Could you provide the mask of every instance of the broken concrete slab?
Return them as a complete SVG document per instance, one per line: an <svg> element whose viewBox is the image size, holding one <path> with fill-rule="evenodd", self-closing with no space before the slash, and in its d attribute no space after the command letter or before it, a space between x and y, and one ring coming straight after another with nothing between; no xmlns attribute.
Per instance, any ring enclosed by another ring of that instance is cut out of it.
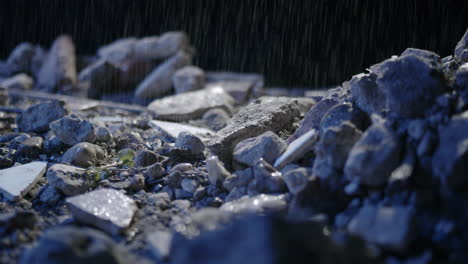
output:
<svg viewBox="0 0 468 264"><path fill-rule="evenodd" d="M47 162L33 162L6 169L0 170L0 191L7 200L13 201L18 199L30 191L31 189L44 174L46 170L47 166Z"/></svg>
<svg viewBox="0 0 468 264"><path fill-rule="evenodd" d="M66 198L66 203L74 218L79 222L91 225L96 227L113 235L116 235L125 229L130 226L134 215L138 208L134 200L128 197L121 192L113 189L100 189L91 192L72 197Z"/></svg>
<svg viewBox="0 0 468 264"><path fill-rule="evenodd" d="M186 121L194 119L201 118L206 111L220 107L230 113L233 111L234 99L222 89L218 87L208 89L204 89L165 97L161 99L156 99L148 106L148 110L152 111L157 117L159 119L175 121Z"/></svg>
<svg viewBox="0 0 468 264"><path fill-rule="evenodd" d="M274 164L274 168L280 169L288 164L293 162L303 156L306 152L310 151L312 147L317 141L318 137L318 132L313 129L299 137L289 144L285 152L281 156L277 158Z"/></svg>
<svg viewBox="0 0 468 264"><path fill-rule="evenodd" d="M207 129L179 123L164 121L153 120L148 122L149 126L163 133L171 139L175 141L178 138L179 134L185 131L190 133L196 136L205 141L206 141L217 134L214 131Z"/></svg>

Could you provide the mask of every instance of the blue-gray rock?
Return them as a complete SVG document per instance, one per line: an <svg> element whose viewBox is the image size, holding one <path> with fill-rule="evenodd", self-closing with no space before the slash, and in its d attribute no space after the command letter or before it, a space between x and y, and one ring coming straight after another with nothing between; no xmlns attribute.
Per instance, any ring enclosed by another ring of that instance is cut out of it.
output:
<svg viewBox="0 0 468 264"><path fill-rule="evenodd" d="M205 149L205 145L201 139L187 131L180 132L175 142L175 146L178 147L190 150L191 153L195 155L199 154L203 154L203 153Z"/></svg>
<svg viewBox="0 0 468 264"><path fill-rule="evenodd" d="M268 163L262 159L258 160L253 168L254 180L249 184L248 189L249 194L270 193L282 193L287 191L286 185L282 176L281 173L274 168Z"/></svg>
<svg viewBox="0 0 468 264"><path fill-rule="evenodd" d="M121 72L119 68L105 59L100 59L87 67L80 72L78 78L80 83L87 86L87 96L91 98L98 98L104 93L108 91L110 87L117 86L120 80L119 75Z"/></svg>
<svg viewBox="0 0 468 264"><path fill-rule="evenodd" d="M108 128L104 127L99 127L95 130L96 136L96 141L99 142L109 142L112 138L112 136Z"/></svg>
<svg viewBox="0 0 468 264"><path fill-rule="evenodd" d="M386 98L383 92L378 88L376 83L377 75L371 72L369 73L363 73L353 76L350 82L349 82L351 94L352 94L354 103L362 110L369 114L382 112L386 111Z"/></svg>
<svg viewBox="0 0 468 264"><path fill-rule="evenodd" d="M12 51L7 60L7 64L10 70L10 74L22 72L27 73L31 72L31 68L33 59L36 53L36 47L30 43L24 42L15 47L16 48Z"/></svg>
<svg viewBox="0 0 468 264"><path fill-rule="evenodd" d="M86 168L101 163L105 156L104 150L99 146L89 143L82 142L75 145L69 149L63 154L62 158L62 162Z"/></svg>
<svg viewBox="0 0 468 264"><path fill-rule="evenodd" d="M78 115L72 114L72 115L64 117L51 123L50 126L51 131L65 144L69 145L73 145L77 144L81 142L85 142L94 143L96 139L95 129L92 123L86 120L81 119Z"/></svg>
<svg viewBox="0 0 468 264"><path fill-rule="evenodd" d="M278 169L282 169L287 165L303 157L305 153L309 152L316 143L318 139L318 133L314 128L291 142L289 144L285 152L281 156L277 158L273 166Z"/></svg>
<svg viewBox="0 0 468 264"><path fill-rule="evenodd" d="M27 158L34 159L38 157L42 151L43 147L44 140L40 137L36 136L25 139L26 140L22 141L16 153L17 156L23 158Z"/></svg>
<svg viewBox="0 0 468 264"><path fill-rule="evenodd" d="M254 166L258 160L262 158L268 163L272 163L287 149L287 144L279 137L275 133L268 131L256 137L246 139L238 143L234 149L233 156L234 161L250 166Z"/></svg>
<svg viewBox="0 0 468 264"><path fill-rule="evenodd" d="M173 235L171 232L165 231L157 231L147 235L146 240L148 244L148 246L153 256L154 257L155 257L157 261L166 261L170 255L171 245Z"/></svg>
<svg viewBox="0 0 468 264"><path fill-rule="evenodd" d="M41 103L34 105L30 107L24 111L17 117L16 122L20 131L29 132L35 132L39 133L48 131L50 123L61 118L67 114L68 110L64 106L64 102L60 101L51 101L49 102Z"/></svg>
<svg viewBox="0 0 468 264"><path fill-rule="evenodd" d="M309 175L308 174L307 169L300 167L298 168L289 170L282 176L291 194L296 194L304 190L308 183L308 179Z"/></svg>
<svg viewBox="0 0 468 264"><path fill-rule="evenodd" d="M182 32L167 32L159 36L154 36L142 38L135 42L134 46L135 52L136 57L141 58L161 59L165 59L175 55L178 51L183 50L189 49L189 39L186 33Z"/></svg>
<svg viewBox="0 0 468 264"><path fill-rule="evenodd" d="M465 105L468 105L468 63L465 63L456 71L455 76L454 87L461 97L462 98Z"/></svg>
<svg viewBox="0 0 468 264"><path fill-rule="evenodd" d="M93 175L89 173L85 170L81 168L76 167L63 164L55 164L49 168L46 175L48 182L48 184L66 196L71 196L80 194L85 192L89 190L94 186L95 186L96 180Z"/></svg>
<svg viewBox="0 0 468 264"><path fill-rule="evenodd" d="M173 86L176 92L177 93L181 93L203 89L205 86L205 76L204 72L201 68L194 66L186 66L176 71L172 78Z"/></svg>
<svg viewBox="0 0 468 264"><path fill-rule="evenodd" d="M135 156L134 161L135 166L142 167L146 167L154 164L159 161L160 161L160 156L152 151L146 150L143 149L143 150L138 151Z"/></svg>
<svg viewBox="0 0 468 264"><path fill-rule="evenodd" d="M202 119L205 123L207 127L214 131L218 131L225 127L230 119L230 115L224 110L221 108L217 108L209 110L203 114Z"/></svg>
<svg viewBox="0 0 468 264"><path fill-rule="evenodd" d="M269 213L276 212L274 213L283 212L287 209L288 202L287 201L287 196L283 194L276 195L272 194L260 194L260 195L249 197L246 196L240 199L225 203L220 208L220 210L230 213L235 214L255 213L256 214Z"/></svg>
<svg viewBox="0 0 468 264"><path fill-rule="evenodd" d="M0 171L0 192L7 200L13 201L18 199L29 192L39 180L45 173L47 166L47 162L32 162L27 164L17 166L1 170Z"/></svg>
<svg viewBox="0 0 468 264"><path fill-rule="evenodd" d="M454 52L455 57L461 58L463 53L466 50L464 49L468 49L468 28L467 30L464 35L463 35L461 39L457 44L455 49Z"/></svg>

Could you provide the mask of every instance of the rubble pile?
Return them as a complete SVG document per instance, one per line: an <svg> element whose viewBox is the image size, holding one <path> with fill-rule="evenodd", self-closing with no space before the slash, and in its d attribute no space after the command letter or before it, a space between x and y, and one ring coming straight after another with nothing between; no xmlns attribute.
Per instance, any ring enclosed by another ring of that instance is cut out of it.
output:
<svg viewBox="0 0 468 264"><path fill-rule="evenodd" d="M77 55L71 37L59 36L48 50L29 43L21 43L0 66L0 263L129 263L351 263L468 263L468 174L468 30L456 47L453 56L442 58L430 51L411 48L378 64L333 89L305 93L301 96L265 87L261 75L223 72L207 72L191 64L195 52L186 33L170 31L159 36L121 39L102 47L92 56Z"/></svg>

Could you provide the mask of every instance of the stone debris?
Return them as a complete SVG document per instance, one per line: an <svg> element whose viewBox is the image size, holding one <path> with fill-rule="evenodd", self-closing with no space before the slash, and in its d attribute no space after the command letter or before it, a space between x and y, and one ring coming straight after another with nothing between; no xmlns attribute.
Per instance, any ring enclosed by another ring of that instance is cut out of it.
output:
<svg viewBox="0 0 468 264"><path fill-rule="evenodd" d="M168 120L177 122L190 120L202 117L205 112L212 109L221 108L228 112L232 112L234 101L232 97L223 90L219 88L213 88L209 89L205 89L169 96L159 99L154 100L148 107L150 111L154 112L158 119Z"/></svg>
<svg viewBox="0 0 468 264"><path fill-rule="evenodd" d="M95 180L93 176L85 170L81 168L76 167L63 164L53 164L47 171L46 175L49 185L53 187L61 193L66 196L72 196L76 195L81 194L91 189L95 184Z"/></svg>
<svg viewBox="0 0 468 264"><path fill-rule="evenodd" d="M463 36L457 44L455 48L454 53L455 57L457 57L461 59L464 59L465 63L467 60L467 58L462 56L464 54L466 54L466 49L468 49L468 28L467 30Z"/></svg>
<svg viewBox="0 0 468 264"><path fill-rule="evenodd" d="M248 101L249 99L252 95L253 94L256 83L253 81L221 81L219 82L212 82L207 85L207 87L219 87L226 91L229 94L234 98L236 103L238 104L242 104Z"/></svg>
<svg viewBox="0 0 468 264"><path fill-rule="evenodd" d="M76 220L82 223L91 225L111 234L117 234L130 226L134 215L138 209L134 201L119 191L111 189L100 189L91 192L71 197L66 199L67 206Z"/></svg>
<svg viewBox="0 0 468 264"><path fill-rule="evenodd" d="M86 142L93 143L96 139L95 127L91 122L82 119L78 116L74 114L64 117L51 123L50 124L50 129L55 135L59 139L65 144L70 145L74 145L82 142Z"/></svg>
<svg viewBox="0 0 468 264"><path fill-rule="evenodd" d="M225 127L230 119L230 115L224 110L220 108L217 108L209 110L203 114L202 119L206 125L207 127L216 132L220 130Z"/></svg>
<svg viewBox="0 0 468 264"><path fill-rule="evenodd" d="M208 129L196 127L189 125L179 123L163 121L152 120L147 124L153 128L163 133L171 139L175 141L182 132L188 132L194 135L205 141L209 138L217 134L213 131Z"/></svg>
<svg viewBox="0 0 468 264"><path fill-rule="evenodd" d="M184 131L180 133L179 134L176 141L175 142L175 147L178 147L190 150L191 153L195 155L199 154L203 154L203 153L205 149L205 145L200 138L196 137L196 136L189 133L189 132Z"/></svg>
<svg viewBox="0 0 468 264"><path fill-rule="evenodd" d="M30 107L24 111L17 117L16 122L20 131L29 132L35 132L39 133L48 131L50 123L61 118L67 114L68 110L64 107L64 103L59 101L52 101L34 105Z"/></svg>
<svg viewBox="0 0 468 264"><path fill-rule="evenodd" d="M64 153L62 158L62 162L67 163L78 166L87 168L93 165L101 163L101 162L105 156L104 150L100 146L89 143L82 142L75 145L69 149Z"/></svg>
<svg viewBox="0 0 468 264"><path fill-rule="evenodd" d="M47 166L47 162L32 162L27 164L14 167L6 169L0 170L0 191L3 196L7 199L11 201L17 200L29 192L44 174L45 174Z"/></svg>
<svg viewBox="0 0 468 264"><path fill-rule="evenodd" d="M195 66L187 66L182 68L175 72L176 73L172 76L173 86L176 93L181 93L198 90L205 88L205 76L203 70Z"/></svg>
<svg viewBox="0 0 468 264"><path fill-rule="evenodd" d="M231 213L235 214L256 213L260 213L260 214L268 212L279 212L283 211L287 209L287 201L285 195L273 195L262 194L252 197L248 197L246 196L234 201L223 204L220 208L220 210Z"/></svg>
<svg viewBox="0 0 468 264"><path fill-rule="evenodd" d="M211 184L215 185L219 185L223 182L225 178L229 177L230 175L229 171L226 170L223 165L219 160L217 156L210 156L206 161L206 167L208 174L208 178Z"/></svg>
<svg viewBox="0 0 468 264"><path fill-rule="evenodd" d="M306 169L302 168L296 168L298 169L293 169L288 171L282 176L289 190L292 194L296 194L304 190L308 182L308 173Z"/></svg>
<svg viewBox="0 0 468 264"><path fill-rule="evenodd" d="M277 158L273 166L280 169L302 157L306 152L308 152L317 141L318 136L316 130L312 130L301 136L289 144L287 148L282 155Z"/></svg>
<svg viewBox="0 0 468 264"><path fill-rule="evenodd" d="M262 158L268 163L272 163L287 149L287 145L284 141L271 131L268 131L254 138L249 138L242 141L238 143L234 149L233 156L234 161L251 166L253 166L258 160Z"/></svg>

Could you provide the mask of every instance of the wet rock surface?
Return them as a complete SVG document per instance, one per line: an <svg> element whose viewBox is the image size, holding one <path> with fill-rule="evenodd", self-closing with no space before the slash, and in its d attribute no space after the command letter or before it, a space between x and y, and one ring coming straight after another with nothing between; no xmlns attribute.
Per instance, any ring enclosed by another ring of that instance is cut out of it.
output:
<svg viewBox="0 0 468 264"><path fill-rule="evenodd" d="M454 56L443 58L433 52L410 48L331 89L298 94L296 90L264 87L263 77L258 74L207 72L190 64L194 52L184 32L169 32L161 35L117 40L99 48L93 56L75 54L72 39L59 37L47 52L35 44L21 43L2 64L0 90L0 263L7 263L240 263L466 263L468 259L467 206L468 181L466 177L468 117L467 113L468 97L465 35L456 47Z"/></svg>

